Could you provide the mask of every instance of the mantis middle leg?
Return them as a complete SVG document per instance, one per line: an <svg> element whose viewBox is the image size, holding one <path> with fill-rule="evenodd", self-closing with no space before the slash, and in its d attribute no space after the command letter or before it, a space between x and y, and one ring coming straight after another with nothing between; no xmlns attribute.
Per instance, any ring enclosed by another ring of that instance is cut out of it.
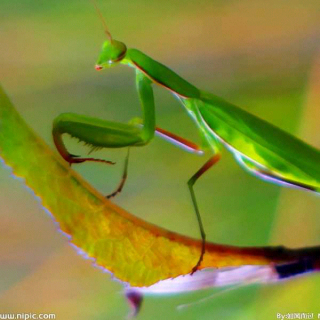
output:
<svg viewBox="0 0 320 320"><path fill-rule="evenodd" d="M199 154L203 154L203 150L197 145L194 143L175 134L163 129L156 127L155 130L156 134L160 136L162 138L182 148L191 152ZM128 169L129 153L130 148L128 148L128 150L124 165L123 174L122 173L122 178L116 190L110 194L105 197L109 199L116 196L117 194L121 192L127 178L128 173Z"/></svg>

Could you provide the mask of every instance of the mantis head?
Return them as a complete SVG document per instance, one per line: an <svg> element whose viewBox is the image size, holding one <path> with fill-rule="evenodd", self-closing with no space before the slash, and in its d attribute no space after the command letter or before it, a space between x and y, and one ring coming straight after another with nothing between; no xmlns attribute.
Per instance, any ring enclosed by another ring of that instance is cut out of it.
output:
<svg viewBox="0 0 320 320"><path fill-rule="evenodd" d="M108 68L118 63L125 57L127 49L125 44L119 41L112 39L105 41L103 45L102 50L99 56L95 67L97 71L98 70L102 70L104 68Z"/></svg>
<svg viewBox="0 0 320 320"><path fill-rule="evenodd" d="M127 48L125 44L119 41L113 39L99 8L96 2L96 0L92 0L93 4L102 23L103 24L105 33L108 39L109 40L105 41L102 47L102 50L98 58L95 68L97 70L101 70L105 68L108 68L120 62L126 56Z"/></svg>

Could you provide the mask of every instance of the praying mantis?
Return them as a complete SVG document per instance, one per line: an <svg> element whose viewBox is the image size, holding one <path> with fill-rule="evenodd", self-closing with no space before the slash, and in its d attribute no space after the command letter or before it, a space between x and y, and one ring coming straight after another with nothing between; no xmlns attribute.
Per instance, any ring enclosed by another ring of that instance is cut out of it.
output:
<svg viewBox="0 0 320 320"><path fill-rule="evenodd" d="M105 24L100 12L98 12L105 26L105 32L108 38L104 43L95 67L98 71L116 65L125 65L135 69L136 77L136 86L142 109L142 119L134 119L127 123L114 122L71 113L63 113L55 119L53 125L53 139L57 149L63 158L71 164L89 161L95 161L113 164L113 162L105 160L92 158L83 158L69 153L62 139L62 135L66 133L89 145L94 149L105 148L116 148L144 146L150 142L156 133L168 141L200 154L207 152L211 154L209 159L187 182L199 226L202 240L202 248L198 262L193 268L191 274L199 268L205 252L205 245L206 237L194 190L194 183L209 169L220 160L222 146L226 147L242 167L257 177L283 185L296 187L316 192L320 191L320 151L273 125L210 93L204 92L181 77L169 68L136 49L129 48L122 42L114 39ZM174 134L156 126L155 107L152 85L158 85L171 93L177 98L194 121L205 144L202 148ZM113 197L122 190L127 174L129 152L128 150L121 182L116 190L107 197Z"/></svg>

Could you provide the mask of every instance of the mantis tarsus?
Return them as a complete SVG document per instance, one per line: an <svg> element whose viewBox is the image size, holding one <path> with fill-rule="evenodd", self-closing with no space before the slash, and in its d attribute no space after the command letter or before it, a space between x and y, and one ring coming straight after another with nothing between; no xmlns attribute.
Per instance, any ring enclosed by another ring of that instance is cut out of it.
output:
<svg viewBox="0 0 320 320"><path fill-rule="evenodd" d="M62 114L55 119L53 126L53 136L56 147L64 159L70 163L80 163L86 161L100 161L110 163L110 161L74 156L68 152L62 140L62 134L66 133L95 148L117 148L137 146L143 146L150 142L156 132L168 140L175 142L196 152L203 152L204 150L188 141L164 130L156 127L155 114L155 108L152 84L159 85L173 94L183 105L198 127L200 135L204 138L212 155L208 161L189 179L188 184L199 225L203 244L200 259L191 272L196 271L201 263L205 250L205 235L193 187L198 178L216 163L220 158L220 152L222 144L232 153L240 165L258 177L282 184L293 186L317 192L320 188L320 152L302 141L263 120L212 94L200 90L182 78L167 67L151 58L137 49L130 49L122 42L114 40L106 27L108 39L104 44L96 65L97 71L118 64L123 64L136 69L136 85L142 109L143 119L131 121L127 124L107 121L86 116L69 113ZM123 178L117 190L109 196L115 196L122 188L126 177L128 160L127 156Z"/></svg>

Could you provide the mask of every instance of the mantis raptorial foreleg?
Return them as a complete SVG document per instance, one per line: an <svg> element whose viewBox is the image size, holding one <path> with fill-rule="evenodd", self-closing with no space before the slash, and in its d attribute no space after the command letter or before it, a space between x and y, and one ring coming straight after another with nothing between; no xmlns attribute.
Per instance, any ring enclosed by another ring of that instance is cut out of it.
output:
<svg viewBox="0 0 320 320"><path fill-rule="evenodd" d="M87 161L87 158L78 158L74 159L72 155L67 150L62 140L62 134L66 133L95 148L119 148L133 146L141 146L147 144L153 138L155 129L154 101L153 92L151 85L151 81L139 71L137 71L136 79L137 87L142 108L143 116L143 124L141 128L131 123L127 124L108 121L77 114L69 113L62 114L56 118L53 124L53 135L54 141L58 150L65 160L71 163L75 163Z"/></svg>
<svg viewBox="0 0 320 320"><path fill-rule="evenodd" d="M70 113L62 114L56 118L53 124L53 136L55 145L63 158L70 163L81 163L87 161L105 162L110 164L114 164L110 161L91 158L83 158L72 155L67 150L62 139L62 135L66 133L95 148L118 148L134 146L142 146L146 144L153 138L155 129L154 98L150 80L139 71L136 72L136 84L142 108L143 118L143 125L139 127L132 123L127 124L103 120L86 116ZM122 180L117 190L110 195L110 197L118 193L122 189L125 179L128 157L125 164L125 168Z"/></svg>

